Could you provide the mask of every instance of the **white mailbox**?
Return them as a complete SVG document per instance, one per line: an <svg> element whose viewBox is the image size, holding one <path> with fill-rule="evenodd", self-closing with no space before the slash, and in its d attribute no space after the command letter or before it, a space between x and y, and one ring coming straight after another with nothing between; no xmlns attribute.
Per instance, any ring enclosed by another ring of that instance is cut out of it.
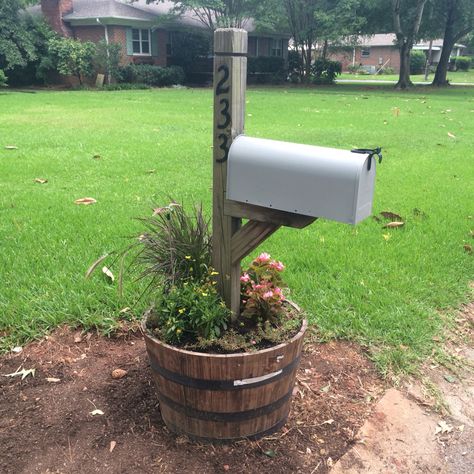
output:
<svg viewBox="0 0 474 474"><path fill-rule="evenodd" d="M236 138L231 145L228 157L227 180L227 199L299 214L316 217L322 217L346 223L354 224L371 215L375 176L375 161L369 153L354 153L350 151L263 139L253 138L242 135Z"/></svg>

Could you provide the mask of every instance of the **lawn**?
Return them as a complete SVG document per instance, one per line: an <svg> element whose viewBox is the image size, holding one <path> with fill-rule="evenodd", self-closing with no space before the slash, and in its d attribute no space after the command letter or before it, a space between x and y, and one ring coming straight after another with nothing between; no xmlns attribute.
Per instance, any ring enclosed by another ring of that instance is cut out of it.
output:
<svg viewBox="0 0 474 474"><path fill-rule="evenodd" d="M394 74L370 75L362 75L356 74L344 73L337 77L338 79L351 80L367 80L372 81L376 80L387 81L398 81L398 75ZM463 83L474 84L474 68L466 72L461 71L455 72L448 72L448 80L453 83ZM412 82L416 83L425 82L424 75L412 75L411 78ZM429 83L433 80L435 74L430 74L428 78Z"/></svg>
<svg viewBox="0 0 474 474"><path fill-rule="evenodd" d="M250 89L247 98L247 131L249 135L341 148L384 146L384 160L377 170L374 214L388 210L402 215L406 225L399 230L382 229L383 223L370 218L355 227L322 220L303 230L282 229L261 247L286 264L291 297L307 310L311 322L318 327L321 338L349 338L365 344L382 372L408 371L436 349L452 319L449 310L468 298L468 282L473 279L474 258L463 246L472 244L474 189L474 88L460 88L438 91L420 88L403 94L385 87L340 86L316 89ZM146 302L134 303L138 283L127 282L124 297L118 297L117 288L98 273L88 280L83 277L90 263L100 256L129 242L130 236L140 231L140 223L133 218L150 214L154 203L166 204L168 194L186 201L201 200L210 216L212 95L208 89L166 89L149 91L0 93L0 283L0 347L5 350L35 338L64 322L110 332L122 318L138 317ZM93 196L98 203L88 206L74 205L75 199ZM44 185L33 181L36 177L49 180ZM12 144L18 149L3 149Z"/></svg>

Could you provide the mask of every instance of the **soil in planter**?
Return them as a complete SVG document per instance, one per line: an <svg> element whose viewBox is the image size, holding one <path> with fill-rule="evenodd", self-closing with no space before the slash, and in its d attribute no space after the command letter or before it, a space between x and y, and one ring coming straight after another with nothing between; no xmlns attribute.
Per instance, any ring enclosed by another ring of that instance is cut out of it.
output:
<svg viewBox="0 0 474 474"><path fill-rule="evenodd" d="M238 325L230 328L222 334L219 338L207 339L200 338L196 341L191 339L185 339L179 344L171 344L175 347L192 351L219 354L227 354L249 352L265 349L287 341L296 335L301 328L302 322L304 318L304 314L291 304L288 303L283 306L284 312L279 321L275 324L259 324L257 327L249 325L245 318L241 318ZM150 334L160 340L164 341L159 327L157 327L151 310L147 319L146 326Z"/></svg>
<svg viewBox="0 0 474 474"><path fill-rule="evenodd" d="M92 335L84 335L62 328L41 342L31 344L20 353L0 357L0 374L5 375L16 371L19 367L36 369L35 377L0 377L0 473L6 474L57 473L69 474L86 473L116 474L123 473L220 473L224 472L252 474L323 473L355 442L354 436L372 409L383 387L371 364L357 345L344 342L321 344L307 343L298 374L289 420L283 430L257 442L242 441L228 445L204 445L170 434L162 422L143 340L139 337L108 339ZM123 378L113 379L111 373L117 367L127 372ZM91 413L98 408L104 415Z"/></svg>

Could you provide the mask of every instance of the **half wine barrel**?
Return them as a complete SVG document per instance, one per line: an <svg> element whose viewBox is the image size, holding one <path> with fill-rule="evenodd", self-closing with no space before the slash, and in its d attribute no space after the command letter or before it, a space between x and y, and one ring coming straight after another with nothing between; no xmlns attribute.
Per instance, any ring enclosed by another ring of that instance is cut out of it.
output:
<svg viewBox="0 0 474 474"><path fill-rule="evenodd" d="M168 345L151 336L146 329L144 321L142 326L147 350L160 404L162 417L167 427L175 433L185 434L194 439L211 442L216 441L232 441L240 439L257 439L270 434L282 428L288 416L296 374L302 351L307 322L303 321L300 331L289 341L269 348L253 352L232 354L213 354L189 351Z"/></svg>

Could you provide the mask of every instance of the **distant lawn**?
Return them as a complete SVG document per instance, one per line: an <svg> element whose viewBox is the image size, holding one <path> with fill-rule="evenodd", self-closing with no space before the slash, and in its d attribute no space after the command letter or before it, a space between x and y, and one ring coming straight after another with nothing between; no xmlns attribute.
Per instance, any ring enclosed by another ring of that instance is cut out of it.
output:
<svg viewBox="0 0 474 474"><path fill-rule="evenodd" d="M382 371L408 371L436 348L449 320L444 311L467 299L468 281L473 279L474 259L462 246L473 243L470 233L474 228L474 92L464 87L439 91L423 88L400 94L387 87L344 86L315 89L274 88L249 90L247 101L247 131L249 135L342 148L384 146L384 161L377 171L374 215L386 210L400 214L407 224L400 230L382 229L383 224L371 218L355 227L322 220L303 230L282 229L261 248L285 262L292 298L305 308L323 338L350 338L367 345ZM164 90L117 92L4 92L0 93L0 347L4 350L38 337L63 322L110 331L125 316L120 309L131 306L137 318L146 302L133 307L138 285L128 282L126 295L120 299L115 286L97 274L87 281L83 276L89 264L103 254L124 245L141 227L134 217L150 215L152 203L165 204L168 194L185 201L202 200L209 216L211 197L211 153L212 93L208 89ZM98 203L90 206L75 206L74 199L93 196ZM34 183L35 177L49 180L46 184ZM4 150L5 145L17 145L17 150Z"/></svg>
<svg viewBox="0 0 474 474"><path fill-rule="evenodd" d="M377 80L394 81L398 81L398 75L384 75L386 74L378 75L365 75L344 73L337 77L338 79L351 80ZM472 83L474 86L474 68L466 72L448 72L448 80L453 83ZM424 75L412 75L411 78L414 83L424 82L425 80ZM434 74L430 74L428 78L428 82L430 82L434 79Z"/></svg>

